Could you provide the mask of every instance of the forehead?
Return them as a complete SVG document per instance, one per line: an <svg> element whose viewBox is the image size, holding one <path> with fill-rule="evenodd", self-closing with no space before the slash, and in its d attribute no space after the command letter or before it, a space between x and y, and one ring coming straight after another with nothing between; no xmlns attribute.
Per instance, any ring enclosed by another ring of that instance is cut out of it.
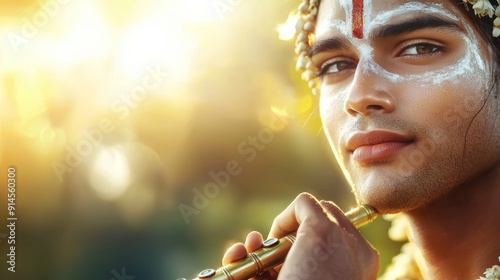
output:
<svg viewBox="0 0 500 280"><path fill-rule="evenodd" d="M419 1L411 0L333 0L322 0L320 3L315 33L317 37L321 37L333 31L339 31L347 37L353 37L353 29L361 28L364 36L368 35L372 28L383 23L404 18L410 16L414 17L425 14L432 14L457 20L466 18L462 14L458 7L450 1L436 0L423 0ZM358 14L361 10L362 14ZM360 8L359 3L362 3Z"/></svg>

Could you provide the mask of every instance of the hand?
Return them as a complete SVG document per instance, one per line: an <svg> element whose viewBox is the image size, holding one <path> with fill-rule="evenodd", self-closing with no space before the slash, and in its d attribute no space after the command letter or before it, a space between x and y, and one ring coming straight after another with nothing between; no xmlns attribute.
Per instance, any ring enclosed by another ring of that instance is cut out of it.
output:
<svg viewBox="0 0 500 280"><path fill-rule="evenodd" d="M269 238L279 238L296 231L296 240L279 272L278 279L346 279L361 280L376 279L378 270L378 253L360 234L339 208L331 202L325 201L319 201L310 194L302 193L280 214L276 217L270 231ZM245 244L239 243L232 246L226 253L223 259L223 265L233 262L246 256L247 252L251 252L261 247L263 238L258 232L251 232L246 239ZM271 279L268 274L256 279Z"/></svg>
<svg viewBox="0 0 500 280"><path fill-rule="evenodd" d="M262 247L264 241L263 236L259 232L253 231L248 234L246 238L245 244L241 243L237 243L231 246L226 252L223 258L222 263L224 265L226 265L241 259L245 258L249 252L253 252ZM274 270L270 270L257 277L251 279L265 280L276 279L278 267L277 266Z"/></svg>

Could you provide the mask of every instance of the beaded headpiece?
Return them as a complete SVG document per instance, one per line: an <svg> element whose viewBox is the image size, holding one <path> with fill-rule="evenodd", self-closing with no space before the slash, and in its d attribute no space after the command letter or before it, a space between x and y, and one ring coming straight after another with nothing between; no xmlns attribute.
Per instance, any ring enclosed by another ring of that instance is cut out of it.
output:
<svg viewBox="0 0 500 280"><path fill-rule="evenodd" d="M296 67L297 71L303 71L302 75L302 79L306 81L312 90L313 94L317 94L319 91L317 83L315 79L315 74L316 70L308 56L308 51L314 40L314 31L320 0L302 0L298 8L298 19L295 27L296 41L296 46L295 51L298 56ZM500 37L500 0L496 0L498 4L494 6L489 0L462 0L466 4L471 4L476 16L483 17L487 16L491 18L496 17L493 23L492 37ZM353 0L352 11L352 35L356 38L363 38L363 18L364 0Z"/></svg>

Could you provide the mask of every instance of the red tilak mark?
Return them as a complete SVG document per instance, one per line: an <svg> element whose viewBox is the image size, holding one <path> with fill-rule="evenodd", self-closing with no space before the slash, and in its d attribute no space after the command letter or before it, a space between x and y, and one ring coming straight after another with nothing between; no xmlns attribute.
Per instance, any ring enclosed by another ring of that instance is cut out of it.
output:
<svg viewBox="0 0 500 280"><path fill-rule="evenodd" d="M363 17L364 1L362 0L353 0L352 19L352 33L354 37L359 39L363 38Z"/></svg>

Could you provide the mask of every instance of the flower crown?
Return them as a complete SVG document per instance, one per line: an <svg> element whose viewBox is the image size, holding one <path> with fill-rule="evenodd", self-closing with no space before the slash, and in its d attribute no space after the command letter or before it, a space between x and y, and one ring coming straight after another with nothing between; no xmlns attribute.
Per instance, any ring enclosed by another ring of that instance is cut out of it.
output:
<svg viewBox="0 0 500 280"><path fill-rule="evenodd" d="M307 54L308 51L314 40L314 33L316 18L318 13L319 3L320 0L302 0L302 1L298 8L297 20L295 28L296 42L296 46L295 51L298 56L297 60L296 69L299 71L303 71L302 75L302 79L306 81L312 90L313 94L317 94L319 91L317 83L315 79L316 75L316 70ZM493 6L489 0L464 0L462 2L471 4L476 16L483 17L487 16L491 18L496 17L493 23L492 37L500 37L500 0L496 0L499 5ZM363 5L363 0L352 0L355 8ZM358 37L360 26L356 27L354 23L353 30L353 35ZM362 10L360 15L362 18Z"/></svg>

